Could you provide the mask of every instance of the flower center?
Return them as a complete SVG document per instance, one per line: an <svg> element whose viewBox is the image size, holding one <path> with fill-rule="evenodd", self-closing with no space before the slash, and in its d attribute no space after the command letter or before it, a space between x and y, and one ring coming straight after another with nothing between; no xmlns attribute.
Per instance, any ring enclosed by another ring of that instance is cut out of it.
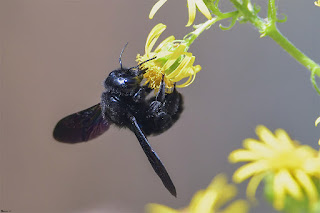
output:
<svg viewBox="0 0 320 213"><path fill-rule="evenodd" d="M269 162L269 166L274 169L277 170L283 169L287 169L291 170L300 169L303 167L305 159L306 159L305 153L303 150L299 149L294 149L296 150L290 149L288 150L281 150L280 152L276 152L271 158Z"/></svg>

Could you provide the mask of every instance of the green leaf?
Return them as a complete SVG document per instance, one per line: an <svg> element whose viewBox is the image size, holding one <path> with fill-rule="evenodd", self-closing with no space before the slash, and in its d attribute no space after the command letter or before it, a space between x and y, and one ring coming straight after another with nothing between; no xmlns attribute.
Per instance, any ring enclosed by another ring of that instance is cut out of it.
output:
<svg viewBox="0 0 320 213"><path fill-rule="evenodd" d="M219 25L220 29L224 31L229 30L235 25L238 18L238 16L234 16L236 17L232 17L231 21L229 26L226 27L221 24Z"/></svg>

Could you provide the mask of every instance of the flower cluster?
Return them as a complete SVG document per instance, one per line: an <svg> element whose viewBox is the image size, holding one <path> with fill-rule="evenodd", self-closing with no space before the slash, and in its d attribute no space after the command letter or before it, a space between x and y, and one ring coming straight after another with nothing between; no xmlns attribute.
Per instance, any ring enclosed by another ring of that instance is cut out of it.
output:
<svg viewBox="0 0 320 213"><path fill-rule="evenodd" d="M314 205L318 200L318 192L313 178L319 177L320 161L319 153L308 145L301 145L296 141L292 140L286 132L281 129L277 129L274 134L264 126L258 126L255 133L259 136L260 140L253 139L245 139L243 145L246 148L233 151L229 156L229 160L233 163L245 161L250 162L239 168L234 174L233 178L235 182L239 183L248 178L252 177L248 184L247 191L248 197L254 200L256 190L261 181L269 178L270 181L264 183L271 184L271 186L265 186L272 189L273 200L273 204L276 209L280 210L284 208L287 195L296 200L302 200L307 196L310 206Z"/></svg>
<svg viewBox="0 0 320 213"><path fill-rule="evenodd" d="M166 86L166 92L170 92L176 83L183 79L188 78L183 84L177 85L177 87L185 87L191 84L194 80L197 72L201 70L201 65L192 66L195 60L195 56L191 53L187 51L189 47L187 43L182 40L175 40L175 36L170 36L161 42L153 52L152 50L154 46L162 32L166 29L165 25L160 23L155 26L148 35L145 47L145 54L143 55L138 54L136 59L138 63L146 62L141 65L141 69L145 69L146 71L144 75L146 82L150 88L157 90L159 89L162 78L164 77L164 81ZM152 58L156 58L152 60L148 60Z"/></svg>
<svg viewBox="0 0 320 213"><path fill-rule="evenodd" d="M235 212L240 213L244 213L248 212L248 205L246 201L242 200L237 200L233 202L228 206L223 209L220 209L236 195L237 191L235 186L227 183L227 179L225 175L219 173L213 180L207 188L208 189L198 191L193 197L188 207L184 208L180 210L176 210L169 207L157 204L149 204L147 207L147 211L150 213L218 213L216 212L223 213L233 213Z"/></svg>

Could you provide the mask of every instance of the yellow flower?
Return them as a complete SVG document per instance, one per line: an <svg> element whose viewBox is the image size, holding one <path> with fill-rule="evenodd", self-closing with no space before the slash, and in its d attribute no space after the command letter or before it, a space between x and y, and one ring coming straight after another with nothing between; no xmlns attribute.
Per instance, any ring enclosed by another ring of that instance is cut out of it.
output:
<svg viewBox="0 0 320 213"><path fill-rule="evenodd" d="M248 197L254 200L256 189L263 178L272 175L273 177L272 188L274 197L273 202L274 207L279 210L284 209L285 199L287 194L296 200L302 200L307 196L310 206L316 203L318 199L318 193L315 185L312 179L316 174L315 168L320 168L316 166L320 163L316 159L318 155L317 151L306 145L299 145L297 141L293 141L283 129L277 129L274 134L264 126L257 126L256 133L259 137L260 141L253 139L245 139L243 145L246 148L233 151L229 156L229 160L234 163L244 161L250 162L240 168L233 174L233 180L238 183L252 176L252 177L248 184L247 191Z"/></svg>
<svg viewBox="0 0 320 213"><path fill-rule="evenodd" d="M138 54L136 61L140 63L152 58L156 57L156 58L147 62L142 64L140 68L146 70L144 77L146 80L145 84L148 84L150 88L157 90L159 89L163 74L166 87L166 92L170 92L172 89L175 83L181 81L182 79L189 78L182 84L176 86L178 87L185 87L191 84L194 80L197 72L201 70L201 65L192 66L195 60L195 56L192 56L192 53L187 52L188 47L187 43L182 40L176 41L174 36L170 36L161 42L156 49L152 51L153 47L161 34L166 28L166 26L160 23L153 28L149 34L146 42L145 49L145 54L143 55Z"/></svg>
<svg viewBox="0 0 320 213"><path fill-rule="evenodd" d="M233 213L235 212L240 213L244 213L248 212L248 205L246 201L242 200L237 200L232 203L227 207L220 211L220 207L224 205L232 199L236 195L237 191L235 186L227 183L227 179L225 175L219 173L213 180L207 189L198 191L193 197L188 207L180 210L176 210L169 207L158 204L148 204L146 209L150 213L218 213L216 212L223 213Z"/></svg>
<svg viewBox="0 0 320 213"><path fill-rule="evenodd" d="M188 4L189 18L188 22L186 26L191 26L195 19L196 13L196 8L198 8L201 13L208 19L212 19L211 13L203 1L204 0L188 0L187 2ZM153 18L155 14L159 9L167 0L159 0L153 7L150 12L149 16L149 20Z"/></svg>
<svg viewBox="0 0 320 213"><path fill-rule="evenodd" d="M320 0L316 1L314 3L315 5L320 7Z"/></svg>

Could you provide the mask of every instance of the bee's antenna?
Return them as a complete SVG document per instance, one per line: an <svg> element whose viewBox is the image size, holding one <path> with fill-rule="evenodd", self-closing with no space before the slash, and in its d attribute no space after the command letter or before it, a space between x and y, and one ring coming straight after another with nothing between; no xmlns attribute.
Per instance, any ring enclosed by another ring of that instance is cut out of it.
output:
<svg viewBox="0 0 320 213"><path fill-rule="evenodd" d="M138 68L143 64L149 61L156 59L157 57L156 56L152 58L142 62L136 66L134 67L129 68L129 70Z"/></svg>
<svg viewBox="0 0 320 213"><path fill-rule="evenodd" d="M120 54L119 61L121 70L122 68L122 58L121 60L122 56L122 55L125 49L128 44L128 43L127 41Z"/></svg>

